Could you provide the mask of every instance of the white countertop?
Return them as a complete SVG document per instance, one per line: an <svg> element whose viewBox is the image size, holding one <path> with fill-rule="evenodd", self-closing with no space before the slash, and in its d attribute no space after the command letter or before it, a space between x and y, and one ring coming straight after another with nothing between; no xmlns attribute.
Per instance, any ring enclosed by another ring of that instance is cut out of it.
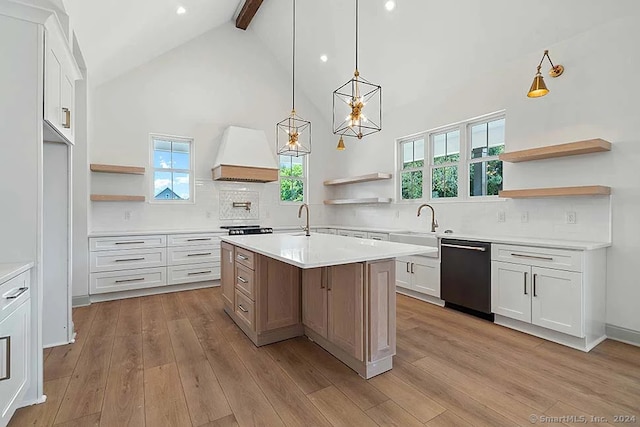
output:
<svg viewBox="0 0 640 427"><path fill-rule="evenodd" d="M439 238L464 239L474 241L483 241L493 243L498 243L520 245L576 250L592 250L610 247L611 242L603 242L572 240L567 240L514 236L505 236L490 234L455 233L447 234L438 231L435 236ZM163 230L114 231L112 232L106 231L89 233L89 237L105 237L128 236L163 234L193 234L208 233L226 236L227 232L218 228L203 229ZM364 231L384 233L407 233L408 229L396 229L375 227L342 226L332 225L312 225L312 230L322 228L327 228L360 231ZM271 227L276 231L283 231L300 232L300 225L293 225L291 226L277 226Z"/></svg>
<svg viewBox="0 0 640 427"><path fill-rule="evenodd" d="M436 252L437 248L422 246L354 238L341 236L314 233L309 237L302 235L279 234L240 236L222 236L222 240L245 249L255 252L304 269L392 258L427 253Z"/></svg>
<svg viewBox="0 0 640 427"><path fill-rule="evenodd" d="M10 279L30 269L34 266L34 262L24 262L20 263L0 263L0 284L5 282Z"/></svg>
<svg viewBox="0 0 640 427"><path fill-rule="evenodd" d="M610 247L612 243L602 242L578 241L533 238L514 236L501 236L459 233L436 233L437 238L452 239L457 239L473 241L481 241L502 244L525 245L530 246L551 248L577 250L592 250Z"/></svg>

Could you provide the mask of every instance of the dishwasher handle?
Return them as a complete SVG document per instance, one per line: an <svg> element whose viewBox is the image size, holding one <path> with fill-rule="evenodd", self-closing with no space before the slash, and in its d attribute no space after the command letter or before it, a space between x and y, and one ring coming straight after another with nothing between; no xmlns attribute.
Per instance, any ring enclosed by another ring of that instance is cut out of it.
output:
<svg viewBox="0 0 640 427"><path fill-rule="evenodd" d="M468 246L464 245L458 245L454 244L442 243L441 245L442 247L446 247L460 249L471 250L483 252L486 252L487 248L485 247Z"/></svg>

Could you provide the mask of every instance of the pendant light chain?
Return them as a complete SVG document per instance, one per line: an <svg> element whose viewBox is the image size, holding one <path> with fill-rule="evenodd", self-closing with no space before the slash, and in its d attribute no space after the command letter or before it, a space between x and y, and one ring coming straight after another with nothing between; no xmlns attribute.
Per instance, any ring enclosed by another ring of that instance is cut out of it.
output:
<svg viewBox="0 0 640 427"><path fill-rule="evenodd" d="M356 0L356 15L355 36L355 42L356 46L355 59L355 66L356 72L358 69L358 62L359 40L359 9L359 0Z"/></svg>
<svg viewBox="0 0 640 427"><path fill-rule="evenodd" d="M293 49L292 58L292 111L295 111L295 65L296 43L296 0L293 0L293 44L292 51Z"/></svg>

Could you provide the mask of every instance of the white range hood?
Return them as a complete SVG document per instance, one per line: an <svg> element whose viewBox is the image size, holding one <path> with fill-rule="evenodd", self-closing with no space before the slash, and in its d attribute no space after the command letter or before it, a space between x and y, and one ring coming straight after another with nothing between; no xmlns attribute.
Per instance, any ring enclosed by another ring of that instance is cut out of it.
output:
<svg viewBox="0 0 640 427"><path fill-rule="evenodd" d="M214 180L250 182L268 182L277 181L279 170L277 161L268 141L265 131L231 126L225 130L212 173Z"/></svg>

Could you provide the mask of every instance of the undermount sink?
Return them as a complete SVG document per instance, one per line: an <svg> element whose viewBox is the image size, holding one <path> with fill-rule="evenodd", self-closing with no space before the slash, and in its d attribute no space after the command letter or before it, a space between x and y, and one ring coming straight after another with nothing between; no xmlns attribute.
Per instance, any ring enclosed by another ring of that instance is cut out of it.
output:
<svg viewBox="0 0 640 427"><path fill-rule="evenodd" d="M389 234L389 240L393 242L410 244L424 246L438 248L438 239L435 232L406 232L402 233L393 233ZM432 252L434 253L419 254L419 256L438 258L438 252Z"/></svg>

